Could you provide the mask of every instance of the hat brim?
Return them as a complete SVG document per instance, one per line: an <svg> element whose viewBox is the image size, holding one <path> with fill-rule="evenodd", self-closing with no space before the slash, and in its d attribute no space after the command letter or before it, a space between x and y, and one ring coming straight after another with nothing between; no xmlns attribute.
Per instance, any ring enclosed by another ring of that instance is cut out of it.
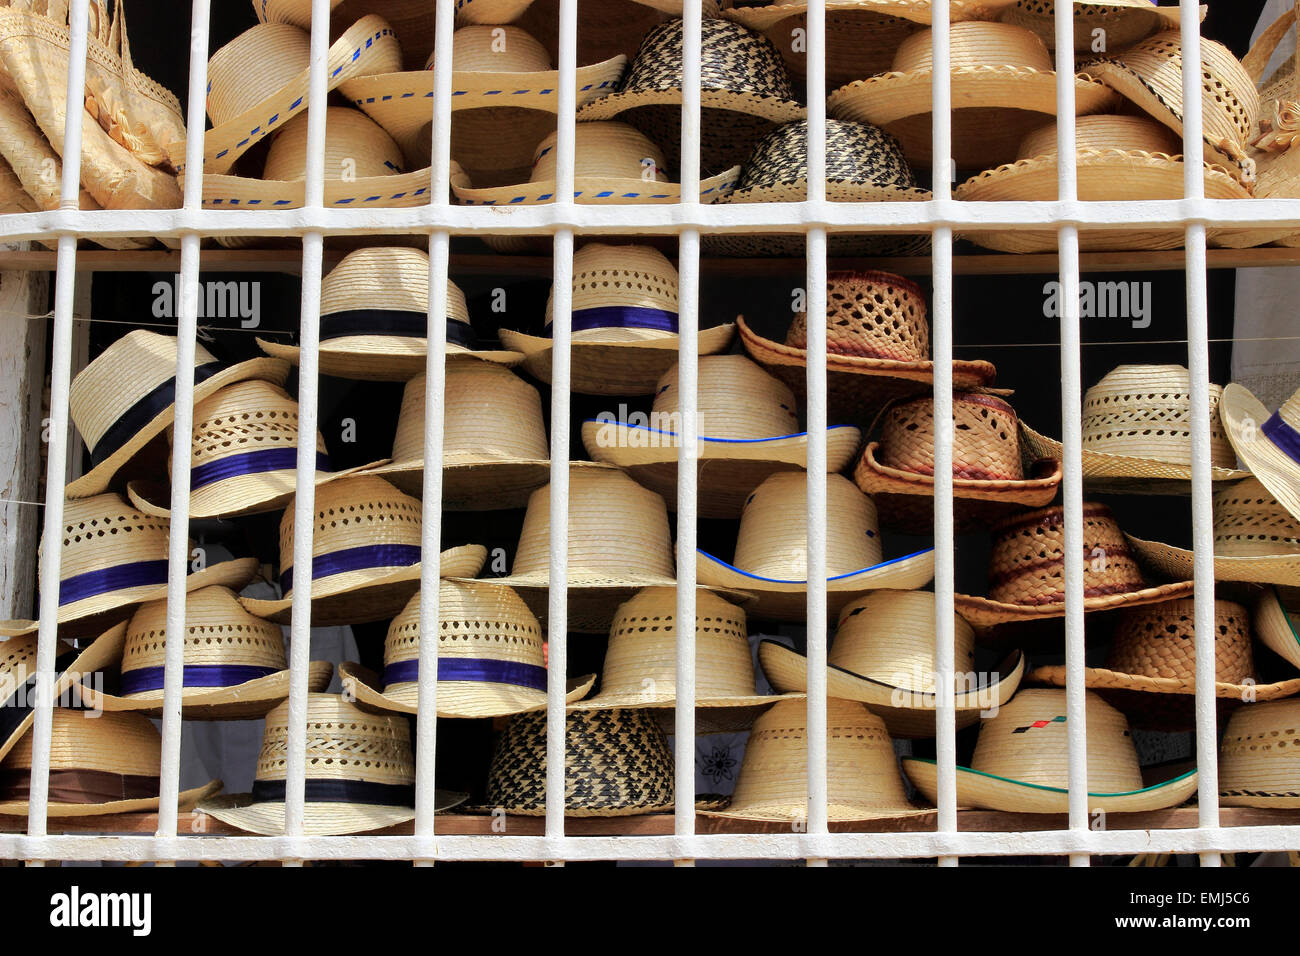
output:
<svg viewBox="0 0 1300 956"><path fill-rule="evenodd" d="M1263 426L1271 417L1264 405L1246 388L1236 383L1231 383L1225 387L1220 403L1220 416L1229 441L1240 459L1285 509L1300 521L1300 464L1289 457L1273 443L1263 431Z"/></svg>
<svg viewBox="0 0 1300 956"><path fill-rule="evenodd" d="M634 178L580 176L574 180L574 200L580 204L676 204L681 202L681 188L679 183L649 182ZM531 205L555 202L556 182L552 180L496 187L472 188L452 182L452 190L463 205ZM700 202L710 203L731 192L739 180L740 167L736 166L700 182Z"/></svg>
<svg viewBox="0 0 1300 956"><path fill-rule="evenodd" d="M1067 789L1034 784L989 774L959 765L957 769L957 806L1009 812L1060 814L1069 813ZM1117 793L1088 793L1089 812L1144 812L1179 806L1195 793L1197 788L1197 771L1193 770L1156 785L1133 791ZM937 796L937 766L935 761L915 758L902 758L903 770L917 790L933 802Z"/></svg>
<svg viewBox="0 0 1300 956"><path fill-rule="evenodd" d="M595 330L571 341L571 389L581 394L632 396L653 393L659 380L678 360L680 338L676 333L648 339L602 341ZM553 341L550 337L536 336L501 328L500 334L503 345L524 354L524 369L541 381L550 384ZM722 353L730 346L736 327L729 323L698 330L697 345L700 356Z"/></svg>
<svg viewBox="0 0 1300 956"><path fill-rule="evenodd" d="M484 681L439 681L437 685L437 716L441 718L468 719L505 717L545 709L548 702L547 691L513 685ZM383 693L379 676L355 662L343 662L338 669L345 692L351 692L359 705L387 712L413 715L418 713L418 684L401 685L410 691ZM589 693L596 680L595 673L567 680L565 702L574 703Z"/></svg>
<svg viewBox="0 0 1300 956"><path fill-rule="evenodd" d="M237 685L216 688L186 687L182 688L182 715L184 720L229 720L261 718L289 697L290 689L290 670L284 670ZM136 696L128 697L96 692L86 687L83 691L83 698L88 706L114 712L138 712L150 717L161 717L163 704L163 689ZM334 668L330 661L311 661L308 666L308 691L324 693L332 680Z"/></svg>
<svg viewBox="0 0 1300 956"><path fill-rule="evenodd" d="M346 379L377 381L406 381L425 373L427 368L427 340L377 335L373 336L352 336L321 343L318 353L319 374ZM517 365L525 359L520 352L507 350L472 350L450 342L444 350L448 361L475 359L508 367ZM266 340L259 337L256 341L266 354L285 360L296 367L299 363L300 347Z"/></svg>
<svg viewBox="0 0 1300 956"><path fill-rule="evenodd" d="M826 14L865 12L891 16L928 26L932 23L930 3L913 0L825 0ZM725 10L724 17L758 32L765 32L788 18L805 14L808 8L808 2L777 3L762 7L748 7ZM1003 8L1014 5L1018 0L950 0L950 22L984 19Z"/></svg>
<svg viewBox="0 0 1300 956"><path fill-rule="evenodd" d="M1234 556L1214 555L1214 580L1219 581L1246 582L1264 584L1283 584L1300 581L1300 554L1276 554L1272 555ZM1160 575L1175 580L1192 579L1194 572L1194 558L1191 550L1126 535L1130 547L1142 563Z"/></svg>
<svg viewBox="0 0 1300 956"><path fill-rule="evenodd" d="M422 562L400 568L375 568L346 572L312 582L312 626L319 627L347 625L387 619L396 616L420 587ZM476 578L486 560L486 548L479 545L466 545L444 550L440 555L439 577ZM255 599L240 596L239 601L250 614L281 624L289 623L293 596L275 600Z"/></svg>
<svg viewBox="0 0 1300 956"><path fill-rule="evenodd" d="M995 601L985 597L957 594L955 598L957 612L977 629L988 628L1001 624L1065 617L1065 601L1041 605L1021 605ZM1144 588L1128 592L1084 598L1083 611L1089 613L1160 603L1192 595L1194 582L1187 580Z"/></svg>
<svg viewBox="0 0 1300 956"><path fill-rule="evenodd" d="M65 491L67 498L80 498L93 496L108 490L117 473L154 439L165 432L174 420L174 404L169 404L111 455L83 475L67 485ZM288 365L276 358L257 357L222 369L203 381L195 383L193 391L193 403L197 404L226 386L249 380L259 380L282 386L290 373Z"/></svg>
<svg viewBox="0 0 1300 956"><path fill-rule="evenodd" d="M345 803L305 802L304 807L303 831L306 836L341 835L373 831L408 823L416 817L414 808ZM232 794L205 801L197 806L197 811L243 831L270 836L284 835L285 830L285 804L280 802L254 802L250 794ZM463 803L468 795L438 790L435 794L435 812L443 812Z"/></svg>
<svg viewBox="0 0 1300 956"><path fill-rule="evenodd" d="M475 460L452 459L444 462L442 474L444 510L461 511L500 510L525 507L532 492L550 482L550 461L544 460L494 459L486 456ZM380 475L405 493L420 497L423 490L424 461L395 461L369 470L365 474Z"/></svg>
<svg viewBox="0 0 1300 956"><path fill-rule="evenodd" d="M828 179L826 183L826 200L832 202L917 202L933 200L933 192L923 188ZM807 178L802 178L778 183L738 188L716 201L721 204L740 204L774 202L801 202L807 199Z"/></svg>
<svg viewBox="0 0 1300 956"><path fill-rule="evenodd" d="M806 119L806 107L797 101L744 91L701 89L699 93L701 108L730 111L768 120L774 124ZM683 101L683 92L680 87L663 89L625 90L602 97L589 103L578 111L578 122L609 120L629 110L647 106L681 106Z"/></svg>
<svg viewBox="0 0 1300 956"><path fill-rule="evenodd" d="M77 804L49 802L46 814L51 818L66 818L99 816L112 814L141 813L159 810L160 797L154 797L112 801L103 803ZM219 780L213 780L203 786L180 792L178 799L178 810L185 811L192 809L200 802L220 793L223 783ZM0 802L0 816L27 816L29 804L26 800Z"/></svg>
<svg viewBox="0 0 1300 956"><path fill-rule="evenodd" d="M328 179L324 184L323 204L326 208L337 207L405 208L427 205L430 201L431 167L393 175L362 177L351 180ZM202 197L203 209L297 209L305 205L305 180L280 181L224 174L208 174L203 176ZM180 185L184 188L185 173L180 175Z"/></svg>
<svg viewBox="0 0 1300 956"><path fill-rule="evenodd" d="M1296 627L1298 619L1288 608L1288 604L1296 604L1297 589L1293 587L1284 588L1270 587L1261 593L1255 607L1252 619L1255 634L1265 646L1296 667L1300 669L1300 632Z"/></svg>
<svg viewBox="0 0 1300 956"><path fill-rule="evenodd" d="M700 815L757 822L784 823L806 821L808 810L806 804L785 803L744 805L732 803L724 810L696 810ZM848 823L887 819L896 819L933 814L936 810L912 806L886 807L828 801L826 807L827 821L833 823Z"/></svg>

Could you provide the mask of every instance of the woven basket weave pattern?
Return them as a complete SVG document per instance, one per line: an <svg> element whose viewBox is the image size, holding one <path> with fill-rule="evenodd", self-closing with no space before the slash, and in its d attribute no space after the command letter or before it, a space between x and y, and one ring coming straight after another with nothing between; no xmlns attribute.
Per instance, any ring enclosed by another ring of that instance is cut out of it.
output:
<svg viewBox="0 0 1300 956"><path fill-rule="evenodd" d="M410 742L409 726L405 717L387 716L368 713L337 695L312 693L308 698L306 748L306 779L348 779L395 785L414 784L414 760ZM263 743L256 765L255 777L259 780L286 780L288 749L288 701L267 714Z"/></svg>
<svg viewBox="0 0 1300 956"><path fill-rule="evenodd" d="M239 454L270 448L296 447L298 436L298 405L282 388L259 380L250 380L224 388L195 408L191 448L193 466ZM318 452L326 452L324 442L318 432L316 448Z"/></svg>
<svg viewBox="0 0 1300 956"><path fill-rule="evenodd" d="M1213 503L1214 515L1214 550L1216 555L1241 557L1259 555L1300 554L1300 522L1278 503L1257 478L1251 477L1216 492Z"/></svg>
<svg viewBox="0 0 1300 956"><path fill-rule="evenodd" d="M61 575L65 580L81 573L135 561L166 557L169 545L169 522L165 519L148 516L131 507L118 494L110 493L83 499L73 499L65 502L62 546Z"/></svg>
<svg viewBox="0 0 1300 956"><path fill-rule="evenodd" d="M233 592L223 587L214 586L197 590L187 596L184 638L184 665L249 665L283 670L286 666L284 635L280 626L253 616L243 609ZM163 600L147 604L138 609L128 624L123 650L122 673L142 668L163 666L165 655L167 602Z"/></svg>
<svg viewBox="0 0 1300 956"><path fill-rule="evenodd" d="M826 178L828 182L865 183L915 188L915 177L896 138L879 128L864 124L826 119ZM807 120L799 120L776 127L758 143L744 168L737 189L790 185L807 180Z"/></svg>
<svg viewBox="0 0 1300 956"><path fill-rule="evenodd" d="M905 361L924 361L928 359L930 346L926 306L920 288L908 279L883 272L833 273L828 276L827 301L827 351L834 354ZM805 311L796 314L785 339L786 346L803 349L807 347L807 317Z"/></svg>
<svg viewBox="0 0 1300 956"><path fill-rule="evenodd" d="M1191 599L1179 599L1161 604L1134 608L1125 611L1116 627L1106 665L1111 670L1121 673L1195 681L1195 648L1194 605ZM1216 678L1219 682L1241 684L1254 676L1250 631L1250 615L1245 607L1230 601L1216 600L1215 605L1215 652Z"/></svg>
<svg viewBox="0 0 1300 956"><path fill-rule="evenodd" d="M760 96L789 101L796 98L781 56L771 41L732 22L721 20L704 20L702 24L700 89L746 92ZM623 85L623 91L680 89L683 81L682 64L683 29L681 18L667 21L649 32L643 40Z"/></svg>
<svg viewBox="0 0 1300 956"><path fill-rule="evenodd" d="M1094 30L1104 30L1107 47L1116 50L1124 48L1149 34L1157 15L1148 11L1088 3L1074 2L1073 6L1075 50L1090 50L1094 39ZM1054 46L1055 37L1054 0L1021 0L1001 15L1001 21L1030 29L1049 46Z"/></svg>
<svg viewBox="0 0 1300 956"><path fill-rule="evenodd" d="M1024 476L1018 440L1018 424L1014 409L1000 400L987 396L956 392L953 402L954 439L953 458L954 477L977 480L1022 480ZM892 406L885 414L882 430L880 460L887 467L933 476L935 442L933 400L927 397Z"/></svg>

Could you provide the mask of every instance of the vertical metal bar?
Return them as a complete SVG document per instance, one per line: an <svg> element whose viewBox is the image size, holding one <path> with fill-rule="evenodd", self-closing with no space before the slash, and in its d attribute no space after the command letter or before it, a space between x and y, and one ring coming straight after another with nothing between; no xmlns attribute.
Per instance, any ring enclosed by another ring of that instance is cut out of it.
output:
<svg viewBox="0 0 1300 956"><path fill-rule="evenodd" d="M1198 826L1205 829L1219 827L1217 736L1215 683L1214 544L1213 540L1210 435L1206 229L1203 223L1192 223L1186 228L1186 312L1190 382L1192 457L1192 504L1196 686L1195 702L1198 779ZM1181 0L1184 163L1184 191L1187 199L1204 199L1201 42L1198 4L1192 0ZM1201 866L1218 867L1223 862L1218 852L1201 853Z"/></svg>
<svg viewBox="0 0 1300 956"><path fill-rule="evenodd" d="M28 828L29 836L44 837L47 832L48 789L61 565L61 548L64 505L64 479L69 429L68 404L76 274L76 235L61 234L57 242L54 323L51 354L50 424L46 479L46 503L41 560L36 699L34 711ZM88 0L72 0L69 11L70 38L66 93L68 106L65 119L60 210L75 212L79 205L83 110L70 108L83 100L88 40Z"/></svg>
<svg viewBox="0 0 1300 956"><path fill-rule="evenodd" d="M1077 226L1063 224L1059 230L1060 331L1066 471L1064 499L1066 535L1066 702L1069 767L1068 788L1069 828L1082 832L1088 832L1085 659L1085 639L1083 605L1083 563L1081 449L1081 364L1079 286L1079 243ZM1074 4L1057 3L1055 17L1057 86L1058 200L1065 205L1077 201L1077 171L1074 72ZM1091 862L1088 854L1071 854L1070 865L1087 866Z"/></svg>

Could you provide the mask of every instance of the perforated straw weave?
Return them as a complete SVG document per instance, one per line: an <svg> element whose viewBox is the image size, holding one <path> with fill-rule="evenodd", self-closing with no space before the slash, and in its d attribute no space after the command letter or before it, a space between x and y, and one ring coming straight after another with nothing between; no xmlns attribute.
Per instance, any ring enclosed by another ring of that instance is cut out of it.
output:
<svg viewBox="0 0 1300 956"><path fill-rule="evenodd" d="M1119 51L1159 30L1179 30L1180 20L1179 8L1176 3L1158 7L1150 0L1097 0L1082 2L1072 2L1074 26L1074 48L1076 53L1085 54L1094 52L1100 30L1107 50ZM1001 21L1030 29L1043 40L1049 50L1055 50L1055 3L1051 0L1020 0L1001 12ZM1206 7L1201 6L1201 18L1205 17Z"/></svg>
<svg viewBox="0 0 1300 956"><path fill-rule="evenodd" d="M1230 719L1221 741L1219 769L1219 800L1221 805L1272 808L1300 808L1300 721L1300 700L1271 702L1238 709Z"/></svg>

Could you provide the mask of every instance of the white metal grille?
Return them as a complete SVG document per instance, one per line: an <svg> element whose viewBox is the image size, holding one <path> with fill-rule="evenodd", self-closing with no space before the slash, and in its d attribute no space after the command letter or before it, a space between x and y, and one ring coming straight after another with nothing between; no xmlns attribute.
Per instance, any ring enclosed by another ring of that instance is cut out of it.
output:
<svg viewBox="0 0 1300 956"><path fill-rule="evenodd" d="M824 183L826 127L823 110L809 110L807 202L723 206L699 204L701 0L686 0L685 90L682 127L682 202L676 206L576 205L573 190L577 3L562 0L556 203L506 209L453 206L448 201L453 0L437 0L431 202L411 209L325 209L322 205L329 0L313 0L306 206L299 210L202 210L200 176L188 177L183 209L79 212L81 115L71 110L65 134L61 209L0 218L0 237L11 240L58 237L45 535L57 540L62 523L77 238L130 236L178 237L182 247L175 433L189 434L202 235L301 236L300 408L294 553L296 567L310 567L312 553L320 286L325 235L428 234L430 265L424 500L441 501L445 312L450 238L477 232L551 235L554 243L551 581L566 579L572 259L575 235L676 235L679 241L682 440L678 474L678 622L695 617L697 338L701 232L800 233L807 237L807 315L825 314L827 233L849 230L932 233L933 297L937 671L953 672L954 539L952 471L953 233L963 228L1053 229L1059 233L1060 320L1067 554L1083 550L1080 400L1079 231L1173 225L1185 228L1189 364L1191 368L1196 602L1198 827L1160 830L1091 830L1086 790L1082 569L1067 561L1067 641L1070 795L1068 829L1039 831L957 831L955 723L950 709L938 722L938 824L934 832L830 833L827 820L826 595L824 586L809 586L807 614L809 678L808 813L806 832L696 835L693 803L695 715L689 706L676 710L676 810L672 834L637 836L566 835L563 797L566 592L550 591L547 813L540 835L441 835L433 810L433 770L437 749L435 641L421 642L416 815L413 836L303 836L309 588L294 590L286 834L281 837L179 834L176 807L181 736L180 693L187 543L185 522L171 527L161 806L156 835L50 834L47 819L57 588L42 591L39 639L40 694L36 714L28 833L0 836L0 858L90 860L399 859L427 863L438 860L737 859L936 858L951 865L963 856L1064 855L1082 866L1096 853L1198 852L1204 865L1217 865L1222 852L1300 849L1300 825L1220 828L1217 798L1206 270L1206 225L1300 227L1300 200L1205 200L1199 163L1187 162L1184 200L1078 203L1074 135L1073 24L1070 4L1057 5L1059 163L1059 202L955 202L946 185L952 178L947 4L934 5L934 200L920 203L828 203ZM808 582L826 580L826 376L824 323L808 322ZM190 51L187 168L202 168L210 0L194 0ZM1199 21L1196 0L1182 0L1185 156L1202 153ZM816 0L808 8L808 103L825 102L824 5ZM88 0L72 0L68 91L84 88ZM171 467L172 513L186 513L190 488L190 445L177 441ZM694 630L677 628L679 700L694 698ZM423 561L421 628L426 635L438 630L437 560ZM440 552L441 510L425 509L423 554ZM60 549L48 546L41 557L44 581L59 581Z"/></svg>

